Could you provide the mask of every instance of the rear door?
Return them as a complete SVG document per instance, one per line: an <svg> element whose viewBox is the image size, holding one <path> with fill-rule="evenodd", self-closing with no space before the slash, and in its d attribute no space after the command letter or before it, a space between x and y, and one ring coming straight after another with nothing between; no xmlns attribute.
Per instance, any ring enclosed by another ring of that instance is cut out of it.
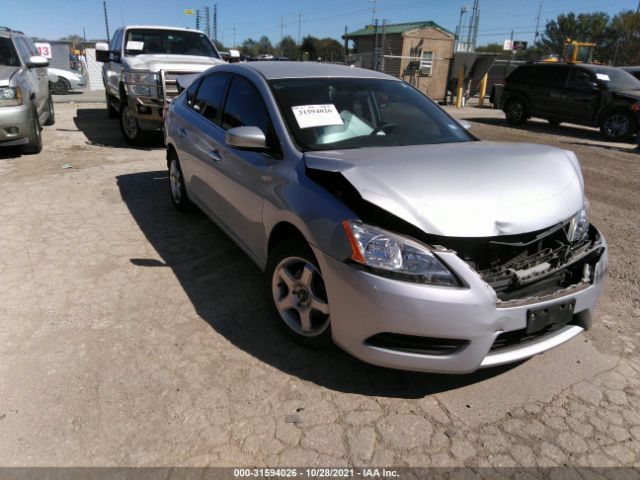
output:
<svg viewBox="0 0 640 480"><path fill-rule="evenodd" d="M532 68L532 96L535 100L534 114L545 117L553 118L562 113L563 109L557 104L565 96L565 86L567 73L567 69L562 66L556 65L538 65Z"/></svg>
<svg viewBox="0 0 640 480"><path fill-rule="evenodd" d="M188 89L186 108L180 109L183 115L176 118L175 128L172 133L176 139L180 160L188 191L195 201L211 215L218 218L218 210L217 206L221 200L217 186L210 181L209 170L220 161L219 152L224 142L224 131L220 126L222 115L222 106L229 80L229 74L222 72L208 75L199 82ZM193 86L195 93L191 90Z"/></svg>

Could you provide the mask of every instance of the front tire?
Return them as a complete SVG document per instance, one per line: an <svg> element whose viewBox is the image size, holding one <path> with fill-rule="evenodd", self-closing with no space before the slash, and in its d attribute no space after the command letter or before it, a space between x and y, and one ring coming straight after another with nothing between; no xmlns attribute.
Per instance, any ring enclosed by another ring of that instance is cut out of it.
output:
<svg viewBox="0 0 640 480"><path fill-rule="evenodd" d="M289 336L299 343L315 349L326 349L332 346L330 307L322 274L314 254L308 245L300 241L287 241L277 246L270 255L266 270L269 283L268 298L273 309L274 317Z"/></svg>
<svg viewBox="0 0 640 480"><path fill-rule="evenodd" d="M112 102L113 102L112 98L110 94L105 92L106 99L107 113L109 118L118 118L118 110L114 107Z"/></svg>
<svg viewBox="0 0 640 480"><path fill-rule="evenodd" d="M636 123L633 117L628 112L620 111L608 113L603 119L601 125L601 132L607 140L616 141L620 141L629 139L636 129Z"/></svg>
<svg viewBox="0 0 640 480"><path fill-rule="evenodd" d="M41 128L38 116L36 107L34 105L32 108L30 130L28 138L28 143L22 146L22 153L27 154L37 154L41 152L43 147Z"/></svg>
<svg viewBox="0 0 640 480"><path fill-rule="evenodd" d="M133 145L139 145L144 143L144 132L141 130L137 120L132 114L126 98L123 97L120 112L120 128L127 142Z"/></svg>
<svg viewBox="0 0 640 480"><path fill-rule="evenodd" d="M194 210L194 206L188 196L185 182L180 163L177 157L177 155L173 154L169 161L169 174L170 190L172 202L176 209L183 212Z"/></svg>
<svg viewBox="0 0 640 480"><path fill-rule="evenodd" d="M46 126L51 126L55 124L55 114L54 107L51 95L51 93L48 98L47 107L48 105L48 115L47 119L44 124Z"/></svg>
<svg viewBox="0 0 640 480"><path fill-rule="evenodd" d="M506 118L509 124L514 125L520 125L524 124L527 120L528 117L527 108L525 103L522 99L516 98L508 101L505 107L505 112Z"/></svg>

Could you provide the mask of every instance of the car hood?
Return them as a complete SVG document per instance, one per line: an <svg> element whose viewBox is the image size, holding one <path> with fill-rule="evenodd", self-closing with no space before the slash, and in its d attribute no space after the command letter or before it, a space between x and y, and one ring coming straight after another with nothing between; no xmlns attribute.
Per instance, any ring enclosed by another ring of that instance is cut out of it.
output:
<svg viewBox="0 0 640 480"><path fill-rule="evenodd" d="M10 80L13 75L16 71L20 69L20 67L8 66L0 66L0 87L10 86Z"/></svg>
<svg viewBox="0 0 640 480"><path fill-rule="evenodd" d="M210 57L186 55L170 55L148 54L142 54L131 57L126 57L126 61L131 69L142 70L153 72L157 72L164 70L186 72L202 72L210 67L224 63L222 60Z"/></svg>
<svg viewBox="0 0 640 480"><path fill-rule="evenodd" d="M613 94L617 96L622 97L633 100L637 100L640 99L640 90L612 90Z"/></svg>
<svg viewBox="0 0 640 480"><path fill-rule="evenodd" d="M490 142L479 142L361 149L305 153L305 161L308 168L341 173L357 190L364 199L431 234L461 237L477 237L519 234L543 229L568 219L582 208L584 200L584 186L579 164L573 152L540 145Z"/></svg>

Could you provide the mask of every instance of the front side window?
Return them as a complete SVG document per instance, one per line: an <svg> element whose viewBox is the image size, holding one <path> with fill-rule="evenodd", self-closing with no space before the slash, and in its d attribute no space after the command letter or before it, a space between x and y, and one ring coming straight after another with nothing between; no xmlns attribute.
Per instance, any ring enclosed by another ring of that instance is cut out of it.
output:
<svg viewBox="0 0 640 480"><path fill-rule="evenodd" d="M13 43L10 38L4 37L0 37L0 65L7 66L16 67L20 67L20 61L16 49L14 48Z"/></svg>
<svg viewBox="0 0 640 480"><path fill-rule="evenodd" d="M580 90L593 90L594 80L588 72L581 70L576 70L571 71L568 78L567 85L570 88Z"/></svg>
<svg viewBox="0 0 640 480"><path fill-rule="evenodd" d="M133 29L127 30L124 45L126 55L151 54L192 55L220 58L216 49L206 35L198 32L147 29Z"/></svg>
<svg viewBox="0 0 640 480"><path fill-rule="evenodd" d="M227 74L214 74L205 78L201 81L195 97L192 107L206 118L219 125L221 120L221 111L223 99L227 84L229 78ZM187 92L187 98L189 102L189 92Z"/></svg>
<svg viewBox="0 0 640 480"><path fill-rule="evenodd" d="M424 95L409 85L401 81L363 78L311 78L274 80L269 82L283 117L294 140L301 150L328 150L354 148L408 145L420 145L471 141L475 139Z"/></svg>
<svg viewBox="0 0 640 480"><path fill-rule="evenodd" d="M239 76L234 76L229 91L224 111L222 126L225 130L232 128L243 126L252 126L259 127L265 135L269 135L270 129L270 119L262 98L251 82L244 78Z"/></svg>
<svg viewBox="0 0 640 480"><path fill-rule="evenodd" d="M423 51L421 55L420 66L420 70L422 74L427 75L431 75L432 71L433 63L433 51Z"/></svg>
<svg viewBox="0 0 640 480"><path fill-rule="evenodd" d="M640 90L640 80L636 79L633 75L623 70L615 68L597 67L592 69L598 80L604 83L609 90L626 91L636 91Z"/></svg>

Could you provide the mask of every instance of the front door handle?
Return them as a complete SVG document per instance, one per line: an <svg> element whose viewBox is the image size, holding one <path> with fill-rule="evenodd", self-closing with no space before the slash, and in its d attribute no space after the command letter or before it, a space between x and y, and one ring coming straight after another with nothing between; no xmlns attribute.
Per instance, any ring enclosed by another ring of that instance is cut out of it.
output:
<svg viewBox="0 0 640 480"><path fill-rule="evenodd" d="M178 134L179 138L185 138L187 134L186 129L184 128L178 128Z"/></svg>
<svg viewBox="0 0 640 480"><path fill-rule="evenodd" d="M210 151L209 150L208 154L211 159L216 162L220 162L222 159L220 154L217 149L216 151L215 149Z"/></svg>

